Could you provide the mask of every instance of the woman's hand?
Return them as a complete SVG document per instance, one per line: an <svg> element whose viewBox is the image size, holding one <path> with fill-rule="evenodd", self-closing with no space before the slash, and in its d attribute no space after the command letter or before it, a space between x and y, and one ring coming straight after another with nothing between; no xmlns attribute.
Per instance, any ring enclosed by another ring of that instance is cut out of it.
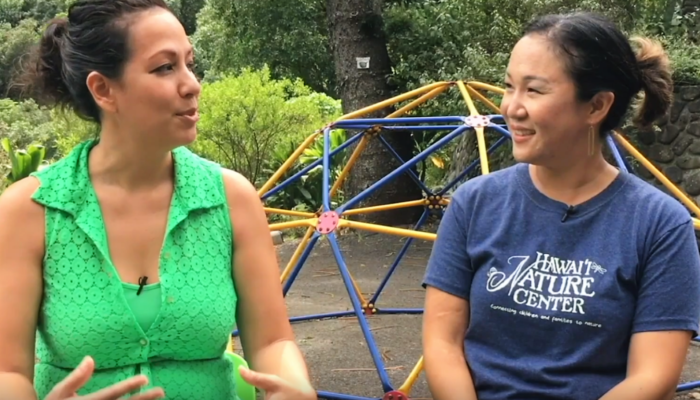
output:
<svg viewBox="0 0 700 400"><path fill-rule="evenodd" d="M317 400L317 395L315 390L309 385L302 387L297 387L275 375L259 373L241 366L239 370L240 375L245 381L254 386L265 391L265 400Z"/></svg>
<svg viewBox="0 0 700 400"><path fill-rule="evenodd" d="M146 392L129 397L122 397L143 386L148 382L146 376L137 376L124 380L113 385L90 394L82 396L78 395L77 391L87 383L92 376L94 369L94 362L91 357L86 357L77 368L72 371L67 377L57 384L44 400L127 400L150 400L164 398L164 391L160 388L153 388Z"/></svg>

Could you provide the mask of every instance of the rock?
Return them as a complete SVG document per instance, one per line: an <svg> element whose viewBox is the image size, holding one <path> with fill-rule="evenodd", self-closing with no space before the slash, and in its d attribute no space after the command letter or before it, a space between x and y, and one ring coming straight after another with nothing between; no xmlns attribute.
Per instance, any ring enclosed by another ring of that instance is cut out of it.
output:
<svg viewBox="0 0 700 400"><path fill-rule="evenodd" d="M677 121L685 107L686 103L684 101L676 99L673 104L671 108L669 117L670 121L674 123Z"/></svg>
<svg viewBox="0 0 700 400"><path fill-rule="evenodd" d="M691 196L696 196L700 195L700 172L694 172L686 177L685 182L685 189L687 193Z"/></svg>
<svg viewBox="0 0 700 400"><path fill-rule="evenodd" d="M680 96L681 100L686 101L692 101L700 98L700 86L685 86L680 89Z"/></svg>
<svg viewBox="0 0 700 400"><path fill-rule="evenodd" d="M681 181L683 177L683 172L679 167L675 166L671 166L669 167L668 167L663 171L665 176L675 184L679 184Z"/></svg>
<svg viewBox="0 0 700 400"><path fill-rule="evenodd" d="M685 155L677 158L676 165L682 169L687 170L697 169L700 168L700 157L689 155Z"/></svg>
<svg viewBox="0 0 700 400"><path fill-rule="evenodd" d="M641 144L648 146L653 145L656 141L656 136L653 130L630 130L629 134L632 137L636 137Z"/></svg>
<svg viewBox="0 0 700 400"><path fill-rule="evenodd" d="M686 133L690 134L697 137L700 137L700 122L691 122L686 128Z"/></svg>
<svg viewBox="0 0 700 400"><path fill-rule="evenodd" d="M700 155L700 142L695 142L688 147L688 151L692 154L696 155Z"/></svg>
<svg viewBox="0 0 700 400"><path fill-rule="evenodd" d="M700 99L688 103L687 108L687 109L689 112L694 114L700 112Z"/></svg>
<svg viewBox="0 0 700 400"><path fill-rule="evenodd" d="M658 141L663 144L669 144L673 142L677 138L680 133L680 130L677 125L667 125L661 132L658 136Z"/></svg>
<svg viewBox="0 0 700 400"><path fill-rule="evenodd" d="M672 151L678 156L682 155L688 148L693 142L693 139L689 136L685 135L687 136L683 136L672 145Z"/></svg>
<svg viewBox="0 0 700 400"><path fill-rule="evenodd" d="M657 162L662 163L668 163L674 160L674 154L669 147L661 144L655 144L650 147L649 158Z"/></svg>

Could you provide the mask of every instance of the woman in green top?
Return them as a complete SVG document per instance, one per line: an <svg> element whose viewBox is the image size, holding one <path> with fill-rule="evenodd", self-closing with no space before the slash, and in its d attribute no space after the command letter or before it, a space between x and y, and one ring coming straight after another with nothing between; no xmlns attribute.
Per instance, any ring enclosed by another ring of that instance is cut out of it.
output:
<svg viewBox="0 0 700 400"><path fill-rule="evenodd" d="M316 398L287 316L272 242L261 203L254 187L240 175L198 157L183 147L195 141L200 85L193 72L193 52L183 27L162 0L95 0L74 2L65 19L51 21L37 51L36 68L28 71L41 98L59 106L66 106L102 127L99 140L82 143L60 161L7 189L0 200L0 400L131 399L236 400L233 364L224 354L232 330L239 325L244 352L253 370L241 370L242 378L265 391L269 400L307 400Z"/></svg>

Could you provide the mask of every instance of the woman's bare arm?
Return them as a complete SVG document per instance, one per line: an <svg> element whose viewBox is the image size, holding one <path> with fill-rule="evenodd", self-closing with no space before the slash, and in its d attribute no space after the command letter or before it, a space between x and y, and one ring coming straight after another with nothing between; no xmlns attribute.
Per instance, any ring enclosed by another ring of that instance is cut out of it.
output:
<svg viewBox="0 0 700 400"><path fill-rule="evenodd" d="M284 299L276 255L263 206L255 188L240 174L227 170L224 174L224 178L234 232L235 255L233 268L239 302L237 313L237 319L243 350L253 369L259 372L278 376L300 390L313 392L310 382L305 361L295 342L294 334L290 324Z"/></svg>
<svg viewBox="0 0 700 400"><path fill-rule="evenodd" d="M0 197L0 352L0 400L15 400L36 399L36 393L32 385L35 357L35 334L39 309L43 292L42 273L42 256L44 252L44 209L30 198L39 185L35 178L26 178L8 188Z"/></svg>
<svg viewBox="0 0 700 400"><path fill-rule="evenodd" d="M426 377L432 395L435 400L477 400L473 382L466 360L464 350L464 340L466 331L469 324L469 303L464 299L447 293L427 285L423 326L423 349Z"/></svg>
<svg viewBox="0 0 700 400"><path fill-rule="evenodd" d="M674 397L684 364L692 336L690 332L684 331L661 331L657 332L643 332L634 334L631 340L629 356L627 377L610 391L599 400L624 400L628 399L647 400L670 400Z"/></svg>

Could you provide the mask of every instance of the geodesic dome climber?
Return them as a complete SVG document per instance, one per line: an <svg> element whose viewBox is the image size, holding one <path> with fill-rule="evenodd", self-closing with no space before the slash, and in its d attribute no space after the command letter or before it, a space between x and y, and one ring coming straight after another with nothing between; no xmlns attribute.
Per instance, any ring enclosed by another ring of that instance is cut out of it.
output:
<svg viewBox="0 0 700 400"><path fill-rule="evenodd" d="M382 387L384 400L408 400L412 389L423 368L423 358L419 359L405 381L398 388L392 385L380 352L369 327L367 316L378 314L421 314L423 309L380 308L376 306L378 298L414 239L435 240L436 234L418 230L432 213L440 213L450 203L448 192L479 165L482 174L490 173L488 155L509 140L510 136L499 109L483 92L502 94L504 89L484 83L456 81L452 82L437 82L348 114L309 136L258 191L263 201L280 192L288 185L320 165L323 169L322 206L317 212L304 212L266 207L266 213L300 217L296 220L270 224L270 231L299 227L307 227L306 233L281 275L285 297L320 237L328 240L344 284L352 304L352 310L290 318L292 322L352 316L356 317L366 341ZM371 299L365 298L356 281L350 273L340 249L336 235L338 228L350 228L402 236L408 238ZM471 132L476 134L479 158L475 160L450 182L436 192L431 190L411 171L412 167L455 139ZM332 209L331 199L347 177L358 157L370 140L379 140L402 165L342 205ZM606 139L606 143L620 170L629 171L625 153L633 157L650 172L696 216L693 220L696 229L700 229L700 208L685 194L668 179L620 133L612 132ZM407 173L423 191L423 197L412 201L368 207L354 208L359 202L397 176ZM402 160L382 136L382 132L391 130L412 131L450 131L445 136L409 160ZM403 116L424 103L456 86L467 106L468 116L412 117ZM424 211L413 229L405 229L349 220L345 216L423 205ZM279 184L279 180L296 162L305 150L317 139L323 139L323 157ZM357 142L357 145L334 183L330 178L330 161L332 157ZM335 128L361 131L331 152L330 135ZM408 101L409 102L384 118L362 118L367 114ZM370 398L319 390L318 395L323 398L343 400ZM700 381L679 385L677 391L685 391L700 387ZM495 113L488 115L480 114L475 105L475 99ZM497 132L498 139L488 146L485 130Z"/></svg>

